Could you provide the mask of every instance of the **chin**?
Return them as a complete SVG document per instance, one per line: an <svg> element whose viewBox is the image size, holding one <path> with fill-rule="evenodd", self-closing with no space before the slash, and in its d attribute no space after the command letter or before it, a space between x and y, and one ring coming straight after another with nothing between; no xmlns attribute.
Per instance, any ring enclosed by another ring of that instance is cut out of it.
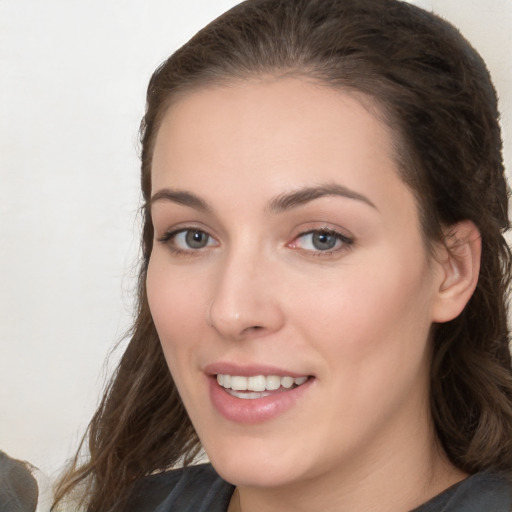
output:
<svg viewBox="0 0 512 512"><path fill-rule="evenodd" d="M238 487L264 488L281 487L289 485L301 479L299 474L286 465L280 464L277 461L272 464L258 462L254 463L250 461L241 462L239 461L231 461L218 464L213 463L214 468L223 479Z"/></svg>
<svg viewBox="0 0 512 512"><path fill-rule="evenodd" d="M261 439L248 443L238 443L232 442L229 448L222 449L219 443L209 455L211 463L219 475L225 480L236 486L267 488L285 486L301 480L309 473L307 466L307 458L295 449L290 449L288 457L286 453L286 444L281 440L276 444Z"/></svg>

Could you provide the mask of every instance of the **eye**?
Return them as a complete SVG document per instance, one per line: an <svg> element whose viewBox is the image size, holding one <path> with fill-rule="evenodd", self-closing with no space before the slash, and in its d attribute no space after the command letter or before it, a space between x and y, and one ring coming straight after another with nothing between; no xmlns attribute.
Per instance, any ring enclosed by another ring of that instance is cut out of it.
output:
<svg viewBox="0 0 512 512"><path fill-rule="evenodd" d="M314 230L301 234L292 242L291 246L305 251L309 251L315 253L332 253L344 249L353 243L353 240L336 231L327 229L323 229L319 230Z"/></svg>
<svg viewBox="0 0 512 512"><path fill-rule="evenodd" d="M182 229L164 234L159 240L161 242L168 246L173 250L177 252L184 251L196 251L208 247L217 245L216 240L204 231L197 229L189 228L187 229Z"/></svg>
<svg viewBox="0 0 512 512"><path fill-rule="evenodd" d="M176 234L174 238L175 244L183 248L200 249L209 245L210 241L210 236L206 233L202 231L198 230L185 230Z"/></svg>

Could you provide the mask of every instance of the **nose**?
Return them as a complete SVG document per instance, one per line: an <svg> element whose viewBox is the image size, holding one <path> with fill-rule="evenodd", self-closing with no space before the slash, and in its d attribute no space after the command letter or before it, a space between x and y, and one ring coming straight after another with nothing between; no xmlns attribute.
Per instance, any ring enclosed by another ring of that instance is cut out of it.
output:
<svg viewBox="0 0 512 512"><path fill-rule="evenodd" d="M245 253L234 254L227 257L216 277L212 299L207 312L207 323L223 337L238 340L255 336L261 336L278 331L284 323L284 316L280 301L279 284L276 265L260 256L248 254L246 250Z"/></svg>

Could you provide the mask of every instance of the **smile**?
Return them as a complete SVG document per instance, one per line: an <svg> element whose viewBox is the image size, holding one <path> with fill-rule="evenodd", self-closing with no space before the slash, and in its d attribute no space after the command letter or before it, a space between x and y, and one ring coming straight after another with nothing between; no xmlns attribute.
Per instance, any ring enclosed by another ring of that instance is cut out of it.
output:
<svg viewBox="0 0 512 512"><path fill-rule="evenodd" d="M288 411L297 407L299 403L311 394L311 390L315 388L316 377L312 375L287 375L287 371L274 368L237 367L229 364L216 364L206 368L205 372L208 377L208 381L211 403L219 414L229 421L240 424L256 424L275 419Z"/></svg>
<svg viewBox="0 0 512 512"><path fill-rule="evenodd" d="M298 377L270 375L258 375L249 377L223 374L217 374L217 382L222 387L232 396L243 399L257 399L269 396L276 391L285 391L299 386L303 384L308 380L307 376Z"/></svg>

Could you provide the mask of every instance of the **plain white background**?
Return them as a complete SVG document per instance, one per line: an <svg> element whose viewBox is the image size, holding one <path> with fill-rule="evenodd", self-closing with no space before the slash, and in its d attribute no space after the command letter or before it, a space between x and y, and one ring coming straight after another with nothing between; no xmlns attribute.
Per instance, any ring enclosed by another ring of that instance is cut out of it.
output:
<svg viewBox="0 0 512 512"><path fill-rule="evenodd" d="M233 0L44 0L0 0L0 448L15 457L28 460L50 475L55 472L73 452L98 399L108 368L103 361L130 323L135 271L138 255L139 172L137 130L144 108L145 88L153 68L206 23L237 2ZM456 24L486 59L500 96L506 161L512 169L512 0L420 0L413 2L437 12Z"/></svg>

